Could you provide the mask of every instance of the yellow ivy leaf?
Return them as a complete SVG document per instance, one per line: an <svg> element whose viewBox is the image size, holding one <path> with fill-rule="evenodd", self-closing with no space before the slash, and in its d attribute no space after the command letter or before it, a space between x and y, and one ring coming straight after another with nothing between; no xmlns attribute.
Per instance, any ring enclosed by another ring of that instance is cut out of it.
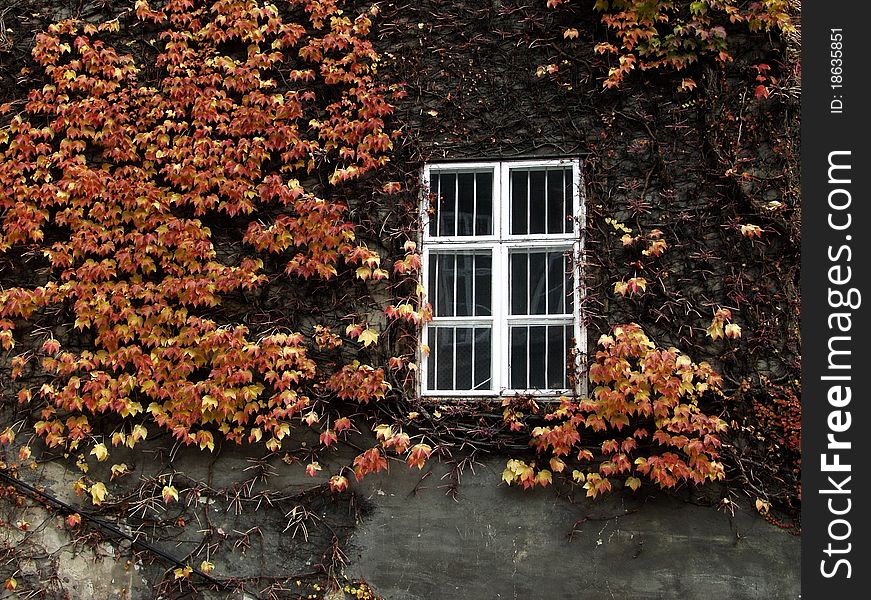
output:
<svg viewBox="0 0 871 600"><path fill-rule="evenodd" d="M626 283L628 292L631 294L639 293L639 291L645 291L647 282L645 278L641 277L634 277L629 279Z"/></svg>
<svg viewBox="0 0 871 600"><path fill-rule="evenodd" d="M214 452L215 446L213 435L207 431L201 431L198 433L199 441L198 445L201 450L207 449Z"/></svg>
<svg viewBox="0 0 871 600"><path fill-rule="evenodd" d="M507 467L503 470L502 476L502 480L506 482L509 486L515 481L517 476L515 472L511 468Z"/></svg>
<svg viewBox="0 0 871 600"><path fill-rule="evenodd" d="M140 439L146 439L147 435L147 429L143 426L138 424L133 427L131 434L131 437L138 441Z"/></svg>
<svg viewBox="0 0 871 600"><path fill-rule="evenodd" d="M214 569L215 565L207 560L203 560L200 565L200 569L203 573L210 574Z"/></svg>
<svg viewBox="0 0 871 600"><path fill-rule="evenodd" d="M638 489L641 484L641 479L634 477L627 478L625 483L627 487L628 487L634 491Z"/></svg>
<svg viewBox="0 0 871 600"><path fill-rule="evenodd" d="M100 443L93 448L90 454L96 456L99 462L105 461L108 455L108 450L104 443Z"/></svg>
<svg viewBox="0 0 871 600"><path fill-rule="evenodd" d="M725 336L734 339L741 337L741 327L736 324L727 324L724 329Z"/></svg>
<svg viewBox="0 0 871 600"><path fill-rule="evenodd" d="M373 429L376 435L376 438L383 441L386 441L392 438L394 434L390 425L386 424L377 424Z"/></svg>
<svg viewBox="0 0 871 600"><path fill-rule="evenodd" d="M713 339L711 340L716 340L724 336L724 330L722 321L718 320L714 320L711 324L706 330L707 334Z"/></svg>
<svg viewBox="0 0 871 600"><path fill-rule="evenodd" d="M368 328L359 335L358 341L363 344L364 347L368 347L372 344L377 343L379 336L378 332L370 328Z"/></svg>
<svg viewBox="0 0 871 600"><path fill-rule="evenodd" d="M762 228L757 225L751 224L745 224L740 227L741 234L749 238L757 237L761 238L763 232Z"/></svg>
<svg viewBox="0 0 871 600"><path fill-rule="evenodd" d="M93 504L100 505L106 499L107 495L107 490L105 485L101 482L97 482L90 487L89 492L90 492Z"/></svg>
<svg viewBox="0 0 871 600"><path fill-rule="evenodd" d="M193 571L192 567L188 566L183 567L185 568L177 568L173 571L175 580L176 579L188 578Z"/></svg>
<svg viewBox="0 0 871 600"><path fill-rule="evenodd" d="M111 479L125 475L129 473L129 469L125 462L118 464L114 464L111 468Z"/></svg>
<svg viewBox="0 0 871 600"><path fill-rule="evenodd" d="M551 471L547 470L542 470L535 476L535 481L540 485L545 486L552 483L552 475Z"/></svg>
<svg viewBox="0 0 871 600"><path fill-rule="evenodd" d="M170 486L164 486L162 491L162 495L164 502L168 504L171 501L178 501L179 495L177 490L174 486L168 485Z"/></svg>

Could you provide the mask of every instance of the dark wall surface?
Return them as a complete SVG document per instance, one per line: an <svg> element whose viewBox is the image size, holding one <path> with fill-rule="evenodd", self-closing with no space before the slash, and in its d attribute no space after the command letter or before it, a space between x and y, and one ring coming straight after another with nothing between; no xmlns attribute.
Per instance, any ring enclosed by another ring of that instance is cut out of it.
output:
<svg viewBox="0 0 871 600"><path fill-rule="evenodd" d="M364 481L363 494L373 503L373 509L351 537L347 551L350 561L348 572L369 582L390 600L454 600L473 599L588 600L619 598L635 600L676 599L799 599L799 574L800 540L742 509L734 513L678 500L663 493L601 499L594 502L581 498L574 501L556 497L551 490L529 492L498 485L504 463L490 459L463 477L457 501L449 497L440 469L419 482L420 476L397 468L388 476Z"/></svg>

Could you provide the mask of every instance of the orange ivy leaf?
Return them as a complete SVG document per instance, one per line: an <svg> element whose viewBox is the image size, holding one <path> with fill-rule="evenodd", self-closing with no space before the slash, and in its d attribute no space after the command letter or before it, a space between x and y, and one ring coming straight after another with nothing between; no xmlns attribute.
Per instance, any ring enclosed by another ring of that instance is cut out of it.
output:
<svg viewBox="0 0 871 600"><path fill-rule="evenodd" d="M422 470L422 469L432 452L431 446L420 442L412 447L406 459L407 464L411 467L415 466Z"/></svg>
<svg viewBox="0 0 871 600"><path fill-rule="evenodd" d="M65 522L68 527L73 528L78 527L81 523L81 517L79 513L73 513L66 517Z"/></svg>

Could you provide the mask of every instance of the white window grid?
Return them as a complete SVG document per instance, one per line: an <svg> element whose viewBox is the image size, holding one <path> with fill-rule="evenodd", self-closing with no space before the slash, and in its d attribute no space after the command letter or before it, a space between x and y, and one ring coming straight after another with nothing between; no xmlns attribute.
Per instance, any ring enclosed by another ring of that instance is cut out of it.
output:
<svg viewBox="0 0 871 600"><path fill-rule="evenodd" d="M581 160L576 158L564 159L545 159L432 163L424 167L423 187L426 192L422 205L422 277L428 277L431 255L438 253L488 251L492 253L491 293L492 297L491 317L471 316L434 317L423 329L422 344L429 348L431 329L435 327L458 327L491 326L491 387L487 389L448 390L427 388L431 356L421 356L419 387L421 395L433 398L487 397L523 395L557 396L573 392L583 393L585 386L582 360L586 355L586 337L580 313L581 300L584 294L582 260L584 250L583 227L585 213L582 192ZM578 376L578 389L515 389L510 386L510 352L509 327L514 324L534 326L569 323L565 315L510 315L509 254L518 250L545 250L571 252L573 268L573 310L570 318L574 337L575 371ZM572 168L572 226L570 232L557 234L534 234L514 235L510 233L511 220L509 198L511 169L550 168ZM493 170L492 195L493 226L491 235L469 236L430 236L429 196L431 173L479 172L483 170Z"/></svg>

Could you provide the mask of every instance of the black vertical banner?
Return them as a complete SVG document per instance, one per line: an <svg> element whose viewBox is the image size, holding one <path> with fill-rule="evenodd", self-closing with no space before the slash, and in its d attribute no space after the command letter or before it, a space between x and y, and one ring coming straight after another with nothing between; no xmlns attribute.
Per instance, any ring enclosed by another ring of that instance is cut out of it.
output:
<svg viewBox="0 0 871 600"><path fill-rule="evenodd" d="M869 366L868 360L869 334L871 239L868 186L871 170L868 158L868 112L871 108L864 57L868 40L864 31L861 2L805 2L802 7L802 349L803 362L802 481L802 598L806 600L866 598L871 582L869 515L869 489L871 470L864 466L871 456Z"/></svg>

